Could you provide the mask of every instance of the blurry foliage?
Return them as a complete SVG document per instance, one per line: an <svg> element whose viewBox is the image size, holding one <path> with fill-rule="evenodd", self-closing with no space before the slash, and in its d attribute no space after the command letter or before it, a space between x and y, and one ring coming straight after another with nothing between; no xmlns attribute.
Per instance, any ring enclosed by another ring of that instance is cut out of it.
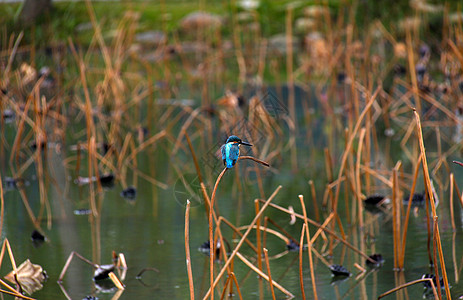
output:
<svg viewBox="0 0 463 300"><path fill-rule="evenodd" d="M55 2L51 11L38 18L35 25L25 27L19 21L20 4L0 4L0 14L7 17L0 18L0 27L7 37L24 30L23 44L34 44L40 47L58 41L65 41L69 37L83 44L89 44L93 35L92 30L82 30L78 32L79 25L84 25L90 21L85 2ZM138 31L160 29L171 33L179 29L180 20L189 13L202 9L197 1L176 1L126 1L110 3L106 2L96 2L92 3L95 13L103 31L115 28L115 24L119 21L127 10L139 11L141 15ZM413 16L415 12L411 6L408 0L396 1L391 5L390 1L337 1L327 1L333 16L343 13L348 14L348 7L345 2L350 4L357 3L356 17L357 27L360 30L367 27L373 21L379 19L388 28L395 28L399 20L407 16ZM294 5L293 20L303 15L303 10L299 7L314 4L315 1L296 2L285 0L262 0L257 10L259 22L261 26L262 34L267 37L278 33L284 33L286 11L288 4ZM220 1L208 1L203 9L208 12L223 15L227 21L227 25L222 27L222 33L226 36L230 34L231 14L244 11L235 1L235 8L229 3L224 3ZM440 33L441 12L429 20L430 33ZM445 1L449 6L449 11L456 11L459 4L458 0ZM443 4L438 1L431 1L427 3Z"/></svg>

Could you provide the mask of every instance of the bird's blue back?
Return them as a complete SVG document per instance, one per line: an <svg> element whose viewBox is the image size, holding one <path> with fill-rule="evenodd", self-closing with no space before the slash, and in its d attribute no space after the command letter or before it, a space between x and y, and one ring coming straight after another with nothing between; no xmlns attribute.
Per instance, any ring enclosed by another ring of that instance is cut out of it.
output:
<svg viewBox="0 0 463 300"><path fill-rule="evenodd" d="M227 168L231 168L235 165L240 153L239 145L240 144L231 142L225 144L221 147L222 157L222 159Z"/></svg>

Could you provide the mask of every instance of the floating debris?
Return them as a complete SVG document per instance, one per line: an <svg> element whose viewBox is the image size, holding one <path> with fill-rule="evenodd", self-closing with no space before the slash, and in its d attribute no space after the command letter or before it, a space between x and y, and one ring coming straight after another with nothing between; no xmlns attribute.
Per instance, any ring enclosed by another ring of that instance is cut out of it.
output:
<svg viewBox="0 0 463 300"><path fill-rule="evenodd" d="M432 281L435 287L437 288L437 283L436 278L434 274L425 274L420 278L423 279L430 278ZM424 281L423 284L426 289L432 288L432 286L430 282L428 281ZM442 275L439 279L439 281L441 289L443 289L445 288L444 283Z"/></svg>
<svg viewBox="0 0 463 300"><path fill-rule="evenodd" d="M384 135L387 137L391 137L395 134L395 130L392 128L387 128L386 130L385 128Z"/></svg>
<svg viewBox="0 0 463 300"><path fill-rule="evenodd" d="M6 108L8 109L4 109L3 112L2 116L4 121L6 124L11 123L14 121L15 117L15 113L12 109Z"/></svg>
<svg viewBox="0 0 463 300"><path fill-rule="evenodd" d="M78 209L74 210L74 215L87 215L91 214L92 210L91 212L91 209Z"/></svg>
<svg viewBox="0 0 463 300"><path fill-rule="evenodd" d="M420 47L419 52L421 60L422 59L429 59L429 57L431 54L431 50L429 46L425 44L422 44Z"/></svg>
<svg viewBox="0 0 463 300"><path fill-rule="evenodd" d="M106 265L99 265L97 269L96 269L94 273L93 280L96 281L105 279L109 278L109 273L113 272L115 268L115 265L113 264L110 264Z"/></svg>
<svg viewBox="0 0 463 300"><path fill-rule="evenodd" d="M364 204L366 205L373 206L379 206L383 204L387 204L390 203L390 199L385 196L377 194L369 196L364 200Z"/></svg>
<svg viewBox="0 0 463 300"><path fill-rule="evenodd" d="M136 188L132 186L129 187L123 190L121 190L123 191L119 194L123 197L127 199L132 200L136 197Z"/></svg>
<svg viewBox="0 0 463 300"><path fill-rule="evenodd" d="M33 242L41 243L45 241L45 236L40 233L39 231L35 230L34 230L31 235L31 238Z"/></svg>
<svg viewBox="0 0 463 300"><path fill-rule="evenodd" d="M422 63L418 63L415 68L418 83L421 83L423 80L427 70L426 65Z"/></svg>
<svg viewBox="0 0 463 300"><path fill-rule="evenodd" d="M338 84L341 84L346 82L347 76L345 72L338 72L337 76L337 80Z"/></svg>
<svg viewBox="0 0 463 300"><path fill-rule="evenodd" d="M373 254L368 257L375 261L375 263L374 263L367 259L366 262L367 265L374 268L379 267L385 262L385 261L381 254Z"/></svg>
<svg viewBox="0 0 463 300"><path fill-rule="evenodd" d="M425 202L426 198L426 197L425 193L414 193L412 197L412 206L423 206ZM404 197L403 202L404 205L408 205L410 197L410 195L406 195L408 196Z"/></svg>
<svg viewBox="0 0 463 300"><path fill-rule="evenodd" d="M3 186L5 190L12 190L16 188L18 188L18 181L24 181L21 179L15 179L11 177L5 177L2 182L3 182Z"/></svg>
<svg viewBox="0 0 463 300"><path fill-rule="evenodd" d="M29 259L28 259L20 265L16 270L16 277L22 289L30 295L34 292L39 290L43 288L43 283L48 277L46 271L39 265L31 263ZM16 284L15 276L13 271L4 277L12 283Z"/></svg>
<svg viewBox="0 0 463 300"><path fill-rule="evenodd" d="M35 141L31 143L29 147L30 147L30 149L34 151L38 149L39 147L42 150L44 150L46 145L46 142L44 142L40 141L37 145L37 142Z"/></svg>
<svg viewBox="0 0 463 300"><path fill-rule="evenodd" d="M88 295L81 300L98 300L99 298L94 296Z"/></svg>
<svg viewBox="0 0 463 300"><path fill-rule="evenodd" d="M286 243L286 246L287 250L292 252L295 251L293 252L299 251L300 247L300 245L292 240L291 239L287 245Z"/></svg>
<svg viewBox="0 0 463 300"><path fill-rule="evenodd" d="M209 257L210 253L210 242L208 241L206 241L197 249L204 254L208 255ZM220 250L221 246L220 241L217 241L217 247L216 245L215 253L216 257L219 257L220 253Z"/></svg>
<svg viewBox="0 0 463 300"><path fill-rule="evenodd" d="M347 276L347 277L351 275L351 273L344 267L340 265L338 265L332 264L334 265L330 265L329 268L334 276Z"/></svg>
<svg viewBox="0 0 463 300"><path fill-rule="evenodd" d="M91 177L83 177L79 176L74 180L74 184L75 183L79 185L89 184L90 182L94 182L96 181L96 177L94 176L90 178Z"/></svg>
<svg viewBox="0 0 463 300"><path fill-rule="evenodd" d="M114 174L110 173L109 174L105 174L100 176L99 180L101 185L104 187L113 187L114 185L115 178Z"/></svg>
<svg viewBox="0 0 463 300"><path fill-rule="evenodd" d="M56 82L52 75L51 74L51 69L47 66L43 66L39 71L38 75L39 77L43 77L43 80L41 84L41 87L47 89L53 88L55 86Z"/></svg>
<svg viewBox="0 0 463 300"><path fill-rule="evenodd" d="M396 64L393 68L394 71L394 75L398 76L402 76L406 74L406 70L405 66L404 66L400 64Z"/></svg>

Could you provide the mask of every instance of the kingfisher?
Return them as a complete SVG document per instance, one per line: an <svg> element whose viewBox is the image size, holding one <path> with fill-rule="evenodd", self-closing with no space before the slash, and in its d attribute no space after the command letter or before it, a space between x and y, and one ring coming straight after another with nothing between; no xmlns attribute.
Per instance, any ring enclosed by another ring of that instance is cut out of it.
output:
<svg viewBox="0 0 463 300"><path fill-rule="evenodd" d="M221 146L222 159L224 164L227 168L231 168L235 165L240 153L240 145L252 146L252 144L242 141L241 139L234 135L228 137L225 144Z"/></svg>

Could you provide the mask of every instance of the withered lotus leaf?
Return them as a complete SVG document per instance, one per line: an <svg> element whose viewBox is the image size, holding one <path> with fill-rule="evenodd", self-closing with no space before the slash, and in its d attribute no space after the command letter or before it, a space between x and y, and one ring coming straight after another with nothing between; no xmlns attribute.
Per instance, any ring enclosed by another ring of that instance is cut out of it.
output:
<svg viewBox="0 0 463 300"><path fill-rule="evenodd" d="M43 287L42 282L46 280L48 276L41 266L36 264L31 263L29 259L28 259L20 265L17 269L17 278L23 290L30 295L34 292L41 289ZM14 277L14 270L4 277L12 283L16 284Z"/></svg>

